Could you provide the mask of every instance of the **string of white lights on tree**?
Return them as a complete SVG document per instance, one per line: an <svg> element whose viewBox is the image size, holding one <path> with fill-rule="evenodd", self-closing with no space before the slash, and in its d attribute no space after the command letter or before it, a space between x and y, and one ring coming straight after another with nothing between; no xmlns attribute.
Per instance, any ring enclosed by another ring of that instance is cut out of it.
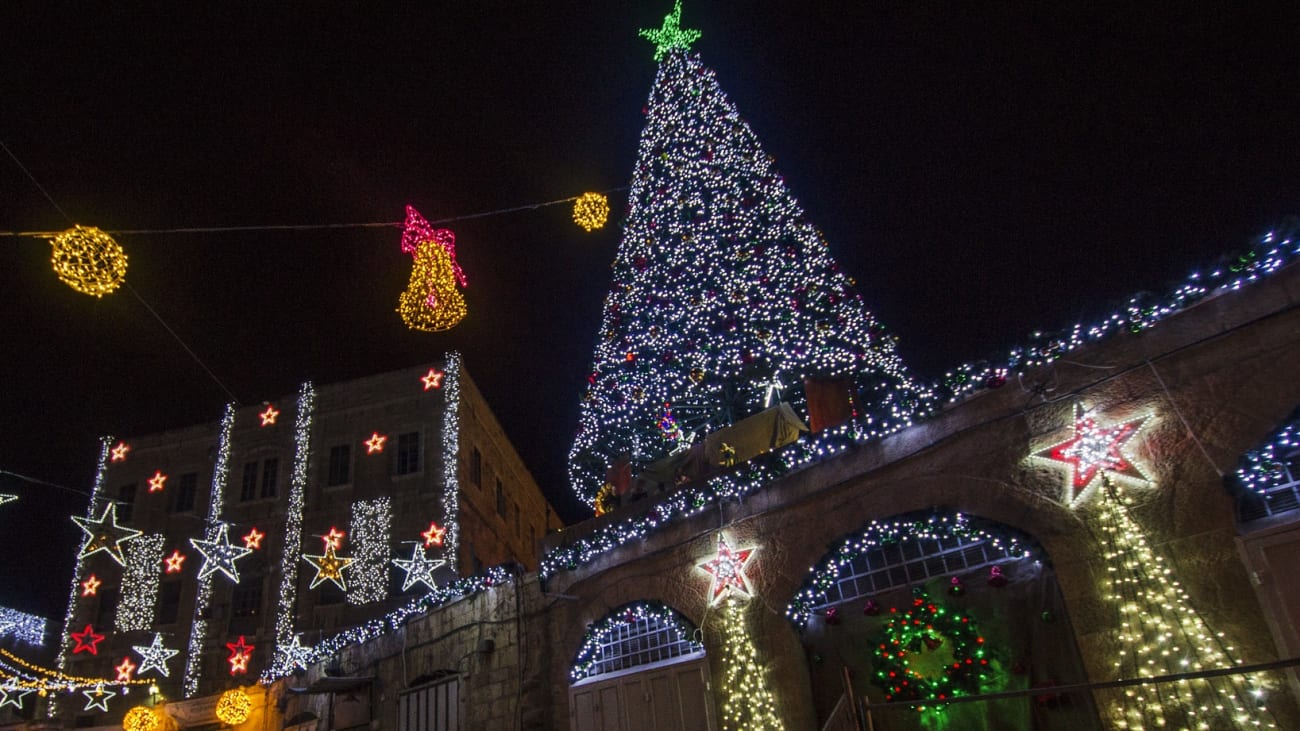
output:
<svg viewBox="0 0 1300 731"><path fill-rule="evenodd" d="M361 605L386 599L388 595L389 581L389 564L392 555L391 540L392 510L391 499L386 496L374 499L354 502L351 509L350 530L350 540L353 560L349 568L347 600L350 604Z"/></svg>
<svg viewBox="0 0 1300 731"><path fill-rule="evenodd" d="M0 638L9 638L15 641L34 646L43 646L47 619L6 607L0 607Z"/></svg>
<svg viewBox="0 0 1300 731"><path fill-rule="evenodd" d="M70 636L84 574L84 561L81 556L81 547L79 546L72 576L68 603L63 627L60 637L59 650L56 663L59 673L67 670L67 656ZM86 519L93 519L97 502L101 496L106 470L108 465L113 436L106 435L100 438L101 448L91 494L87 508ZM57 715L58 709L54 698L51 698L47 710L47 715L52 718Z"/></svg>
<svg viewBox="0 0 1300 731"><path fill-rule="evenodd" d="M309 381L301 384L295 414L295 451L281 546L280 586L277 598L277 610L275 622L275 635L276 649L273 656L278 658L291 646L296 645L295 624L299 553L302 537L302 521L311 452L311 427L314 416L315 394L313 384Z"/></svg>
<svg viewBox="0 0 1300 731"><path fill-rule="evenodd" d="M213 576L210 572L199 577L191 628L191 632L183 677L182 690L186 698L193 697L197 691L202 665L203 645L206 638L208 609L211 601ZM214 465L206 524L212 527L220 522L224 504L224 495L229 469L230 443L235 414L235 404L227 404L220 427L216 460Z"/></svg>
<svg viewBox="0 0 1300 731"><path fill-rule="evenodd" d="M164 549L165 536L161 534L145 534L128 543L124 549L126 561L120 592L120 598L115 617L115 629L119 632L150 629L154 622Z"/></svg>
<svg viewBox="0 0 1300 731"><path fill-rule="evenodd" d="M454 570L458 567L459 533L459 494L460 490L458 478L459 440L459 410L460 406L459 381L461 369L461 356L456 350L446 353L442 386L444 402L442 438L443 508L443 526L446 530L443 546L445 559Z"/></svg>
<svg viewBox="0 0 1300 731"><path fill-rule="evenodd" d="M410 619L443 605L513 581L511 574L503 567L493 567L479 574L454 581L413 599L389 613L326 639L309 648L297 647L295 652L277 652L270 666L261 675L262 682L269 682L292 673L296 665L308 665L327 659L346 647L367 642L380 636L400 630Z"/></svg>

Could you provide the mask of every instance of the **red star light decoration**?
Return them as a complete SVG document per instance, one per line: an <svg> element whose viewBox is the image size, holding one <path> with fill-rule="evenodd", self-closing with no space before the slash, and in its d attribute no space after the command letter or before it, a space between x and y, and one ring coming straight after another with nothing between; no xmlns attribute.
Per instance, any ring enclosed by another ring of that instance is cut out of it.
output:
<svg viewBox="0 0 1300 731"><path fill-rule="evenodd" d="M263 427L274 425L278 416L281 412L272 405L268 404L265 410L259 414L261 422L260 426Z"/></svg>
<svg viewBox="0 0 1300 731"><path fill-rule="evenodd" d="M363 443L367 446L367 454L373 454L382 452L387 437L374 431L371 438Z"/></svg>
<svg viewBox="0 0 1300 731"><path fill-rule="evenodd" d="M105 635L95 633L93 626L89 624L80 632L76 632L70 633L70 637L74 640L75 644L73 651L74 654L85 652L93 655L97 655L97 645L105 639Z"/></svg>
<svg viewBox="0 0 1300 731"><path fill-rule="evenodd" d="M1069 439L1039 452L1034 456L1054 462L1070 465L1070 485L1067 489L1068 504L1075 505L1101 473L1111 473L1146 482L1146 477L1123 452L1125 445L1139 433L1147 421L1147 417L1122 422L1108 426L1101 426L1094 417L1084 415L1082 409L1076 409L1073 431L1073 436Z"/></svg>
<svg viewBox="0 0 1300 731"><path fill-rule="evenodd" d="M441 388L442 382L445 376L445 372L431 368L426 375L421 378L424 385L424 390L427 391Z"/></svg>
<svg viewBox="0 0 1300 731"><path fill-rule="evenodd" d="M131 449L129 445L124 442L120 442L111 449L111 462L120 462L125 461L128 452Z"/></svg>
<svg viewBox="0 0 1300 731"><path fill-rule="evenodd" d="M431 522L429 529L421 534L425 540L424 545L426 548L434 546L442 546L444 542L444 536L448 529L438 526L437 522Z"/></svg>
<svg viewBox="0 0 1300 731"><path fill-rule="evenodd" d="M165 573L171 574L181 572L183 563L186 558L178 549L174 549L173 553L164 559L165 565Z"/></svg>
<svg viewBox="0 0 1300 731"><path fill-rule="evenodd" d="M164 484L168 477L158 469L153 476L148 481L148 492L153 493L162 491L164 488Z"/></svg>
<svg viewBox="0 0 1300 731"><path fill-rule="evenodd" d="M732 590L747 597L752 595L745 569L755 549L732 550L723 535L719 533L717 541L717 553L713 559L697 566L713 577L709 603L715 604Z"/></svg>
<svg viewBox="0 0 1300 731"><path fill-rule="evenodd" d="M102 585L102 581L97 578L94 574L91 574L85 581L81 582L82 592L82 596L85 597L95 596L98 588Z"/></svg>
<svg viewBox="0 0 1300 731"><path fill-rule="evenodd" d="M131 681L137 666L130 661L129 657L124 657L121 663L114 668L117 674L116 679L120 682L127 682Z"/></svg>
<svg viewBox="0 0 1300 731"><path fill-rule="evenodd" d="M332 549L336 551L341 548L343 539L346 535L346 532L338 530L337 528L332 526L327 534L321 537L323 541L325 550Z"/></svg>
<svg viewBox="0 0 1300 731"><path fill-rule="evenodd" d="M246 547L251 550L255 550L260 549L261 542L265 537L265 533L259 531L256 527L252 527L249 533L242 537Z"/></svg>
<svg viewBox="0 0 1300 731"><path fill-rule="evenodd" d="M237 642L225 644L232 654L227 658L230 665L230 674L233 675L247 673L248 669L248 664L255 646L246 643L245 636L241 635Z"/></svg>

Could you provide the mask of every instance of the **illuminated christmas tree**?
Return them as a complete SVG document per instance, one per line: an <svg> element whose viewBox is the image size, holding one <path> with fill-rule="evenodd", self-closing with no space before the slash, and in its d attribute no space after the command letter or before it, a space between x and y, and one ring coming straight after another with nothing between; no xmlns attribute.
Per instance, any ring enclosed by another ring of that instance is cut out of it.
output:
<svg viewBox="0 0 1300 731"><path fill-rule="evenodd" d="M661 28L641 33L655 43L659 69L649 100L629 197L629 209L604 308L593 365L570 458L571 483L580 497L591 504L611 469L627 461L635 470L699 436L766 408L779 396L806 419L808 382L823 384L857 436L885 433L910 423L923 396L909 378L892 339L868 312L851 278L840 270L819 230L809 221L760 144L708 69L687 49L699 32L680 28L680 1Z"/></svg>

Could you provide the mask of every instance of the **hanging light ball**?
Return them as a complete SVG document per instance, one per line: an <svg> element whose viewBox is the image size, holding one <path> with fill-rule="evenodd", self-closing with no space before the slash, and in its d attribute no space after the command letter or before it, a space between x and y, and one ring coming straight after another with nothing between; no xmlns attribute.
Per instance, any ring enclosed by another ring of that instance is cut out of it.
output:
<svg viewBox="0 0 1300 731"><path fill-rule="evenodd" d="M109 235L97 228L77 225L50 239L53 249L52 262L54 271L60 280L79 292L98 297L114 291L123 283L127 266L127 257L121 246Z"/></svg>
<svg viewBox="0 0 1300 731"><path fill-rule="evenodd" d="M589 232L603 227L607 220L609 212L608 198L601 193L587 192L576 199L573 211L573 220L580 226Z"/></svg>
<svg viewBox="0 0 1300 731"><path fill-rule="evenodd" d="M157 731L161 724L160 720L152 708L145 706L136 706L128 711L123 718L122 727L125 731Z"/></svg>
<svg viewBox="0 0 1300 731"><path fill-rule="evenodd" d="M248 695L240 688L235 688L226 691L221 695L217 703L215 711L217 718L223 723L234 726L244 722L249 717L252 706L252 702Z"/></svg>

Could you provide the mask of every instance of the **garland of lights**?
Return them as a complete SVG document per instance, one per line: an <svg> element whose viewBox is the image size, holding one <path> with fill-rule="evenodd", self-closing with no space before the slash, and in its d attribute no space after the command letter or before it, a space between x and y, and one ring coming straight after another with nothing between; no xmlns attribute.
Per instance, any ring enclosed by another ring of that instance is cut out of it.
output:
<svg viewBox="0 0 1300 731"><path fill-rule="evenodd" d="M120 598L115 617L115 628L117 632L151 629L154 620L161 573L160 568L163 558L165 536L161 534L146 534L129 543L125 550L127 563L121 585Z"/></svg>
<svg viewBox="0 0 1300 731"><path fill-rule="evenodd" d="M12 638L17 642L21 642L33 646L43 646L46 624L46 619L6 607L0 607L0 638Z"/></svg>
<svg viewBox="0 0 1300 731"><path fill-rule="evenodd" d="M914 709L922 712L939 710L948 699L979 693L993 678L983 639L971 618L929 599L924 591L916 590L911 606L901 612L896 607L891 609L873 649L873 682L884 690L886 701L915 701Z"/></svg>
<svg viewBox="0 0 1300 731"><path fill-rule="evenodd" d="M78 547L70 587L69 598L56 663L59 672L66 670L67 666L69 640L84 574L84 560L81 556L81 547ZM93 518L95 505L101 496L113 438L109 434L101 437L101 447L91 494L86 513L87 520ZM52 698L46 712L49 718L56 717L58 710Z"/></svg>
<svg viewBox="0 0 1300 731"><path fill-rule="evenodd" d="M278 652L270 666L261 675L262 681L268 683L291 673L296 665L306 666L328 658L348 646L362 644L383 635L399 630L412 618L454 601L475 595L487 589L507 584L513 580L509 572L503 567L493 567L480 574L460 579L415 598L384 616L369 620L358 626L322 641L310 648L297 647L294 652Z"/></svg>
<svg viewBox="0 0 1300 731"><path fill-rule="evenodd" d="M862 555L883 546L922 540L948 540L959 537L968 540L987 541L997 551L1008 557L1031 558L1035 553L1018 538L1004 532L996 534L972 524L971 520L960 513L931 515L924 517L906 516L887 522L873 521L861 532L844 540L824 557L810 573L803 586L786 608L786 617L799 628L806 627L816 608L830 603L829 591L839 581L842 570Z"/></svg>
<svg viewBox="0 0 1300 731"><path fill-rule="evenodd" d="M1245 454L1234 474L1236 481L1245 489L1263 497L1272 489L1295 481L1294 473L1291 468L1295 463L1296 456L1292 454L1300 447L1300 411L1270 435L1264 445Z"/></svg>
<svg viewBox="0 0 1300 731"><path fill-rule="evenodd" d="M909 377L893 342L867 310L851 279L840 271L820 233L810 224L756 137L706 66L682 50L685 44L671 14L662 29L650 33L663 58L650 96L629 198L629 213L616 259L569 463L570 483L580 499L591 505L611 467L629 458L634 470L668 453L673 446L658 429L665 403L693 409L715 427L727 420L713 412L731 412L738 417L763 410L773 381L792 383L785 396L798 413L804 406L803 377L846 379L865 395L858 403L856 431L872 438L909 425L933 396Z"/></svg>
<svg viewBox="0 0 1300 731"><path fill-rule="evenodd" d="M722 662L724 678L721 726L724 730L745 731L760 731L785 729L776 711L775 698L768 684L766 666L761 663L744 615L746 604L733 599L726 602L723 618Z"/></svg>
<svg viewBox="0 0 1300 731"><path fill-rule="evenodd" d="M458 351L451 351L445 355L445 377L443 381L444 415L442 432L443 510L443 526L446 532L443 541L445 559L453 569L458 566L459 534L459 512L460 488L458 474L460 389L461 357Z"/></svg>
<svg viewBox="0 0 1300 731"><path fill-rule="evenodd" d="M391 543L392 508L390 497L381 497L372 500L353 502L350 526L353 557L349 572L350 581L346 601L357 606L386 599L388 595L388 565L392 555Z"/></svg>
<svg viewBox="0 0 1300 731"><path fill-rule="evenodd" d="M1229 667L1240 663L1221 633L1214 633L1192 604L1190 596L1176 579L1162 556L1153 549L1142 529L1130 514L1131 498L1124 492L1123 485L1103 474L1099 518L1104 561L1109 585L1105 595L1118 609L1121 621L1117 638L1121 646L1114 665L1118 677L1150 677L1166 674ZM1233 675L1192 680L1172 686L1130 686L1112 705L1112 719L1120 728L1187 727L1225 729L1277 728L1262 700L1263 691L1246 677Z"/></svg>
<svg viewBox="0 0 1300 731"><path fill-rule="evenodd" d="M109 235L97 228L76 225L51 239L53 269L60 280L77 291L96 297L101 297L118 289L124 280L127 267L127 257L121 246Z"/></svg>
<svg viewBox="0 0 1300 731"><path fill-rule="evenodd" d="M671 628L673 632L672 642L689 642L693 652L704 653L704 646L694 639L696 631L689 621L677 611L658 601L644 601L627 604L612 611L602 619L588 627L583 643L576 655L570 670L570 681L576 682L594 675L598 664L603 660L602 648L610 645L610 638L620 635L627 626L643 621L649 621L658 627Z"/></svg>
<svg viewBox="0 0 1300 731"><path fill-rule="evenodd" d="M191 698L197 693L203 646L207 630L206 616L212 595L212 576L210 572L199 576L191 627L191 633L182 684L184 697ZM207 522L209 526L219 525L224 503L224 495L229 469L230 443L235 414L235 404L227 404L220 427L217 456L214 466Z"/></svg>
<svg viewBox="0 0 1300 731"><path fill-rule="evenodd" d="M147 685L151 681L139 679L123 680L84 676L70 675L54 669L42 667L20 657L0 647L0 677L5 679L5 685L39 690L41 695L66 691L73 692L79 689L109 685L121 686L136 685Z"/></svg>
<svg viewBox="0 0 1300 731"><path fill-rule="evenodd" d="M295 418L295 452L285 522L280 571L281 577L275 624L276 656L297 643L295 632L295 619L298 573L298 560L296 548L302 544L302 521L311 452L311 426L314 415L315 395L313 384L309 380L301 385L297 402Z"/></svg>

